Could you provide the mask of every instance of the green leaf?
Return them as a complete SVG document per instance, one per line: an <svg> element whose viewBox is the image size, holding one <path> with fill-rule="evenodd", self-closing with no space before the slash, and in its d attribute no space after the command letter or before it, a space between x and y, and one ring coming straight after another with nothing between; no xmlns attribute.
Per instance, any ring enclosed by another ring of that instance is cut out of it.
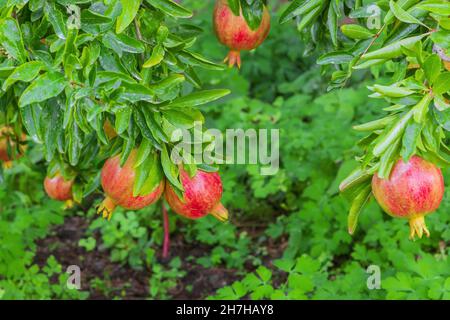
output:
<svg viewBox="0 0 450 320"><path fill-rule="evenodd" d="M370 87L369 88L369 89L376 92L388 97L395 97L393 98L404 97L412 94L415 93L415 92L406 88L393 86L388 86L378 85L376 84Z"/></svg>
<svg viewBox="0 0 450 320"><path fill-rule="evenodd" d="M150 140L143 138L141 144L138 149L135 162L134 168L138 167L139 166L145 161L150 153L153 149Z"/></svg>
<svg viewBox="0 0 450 320"><path fill-rule="evenodd" d="M450 6L448 1L442 0L443 1L435 0L430 0L428 1L421 1L416 7L420 9L425 10L441 15L446 16L450 15Z"/></svg>
<svg viewBox="0 0 450 320"><path fill-rule="evenodd" d="M433 87L433 92L436 94L443 94L449 91L450 91L450 72L446 72L442 73L437 77Z"/></svg>
<svg viewBox="0 0 450 320"><path fill-rule="evenodd" d="M117 19L116 29L116 33L120 33L124 31L133 21L137 14L140 7L141 1L142 0L120 0L120 1L122 5L122 10L120 15Z"/></svg>
<svg viewBox="0 0 450 320"><path fill-rule="evenodd" d="M40 102L47 100L58 95L63 91L67 84L66 80L62 74L57 72L48 72L40 76L29 85L25 90L20 98L19 103L19 107L23 107L29 104Z"/></svg>
<svg viewBox="0 0 450 320"><path fill-rule="evenodd" d="M156 83L149 85L149 88L154 91L157 95L163 94L167 91L173 89L171 88L175 87L185 81L185 77L181 74L173 74Z"/></svg>
<svg viewBox="0 0 450 320"><path fill-rule="evenodd" d="M307 27L313 23L316 18L320 15L323 9L323 6L324 2L320 1L322 2L318 5L320 6L315 7L309 12L304 15L300 21L297 26L297 30L300 32Z"/></svg>
<svg viewBox="0 0 450 320"><path fill-rule="evenodd" d="M418 138L419 139L422 128L422 125L419 124L415 122L411 122L407 127L404 134L402 142L402 147L401 156L404 161L409 161L410 157L414 154L415 154L417 142Z"/></svg>
<svg viewBox="0 0 450 320"><path fill-rule="evenodd" d="M396 119L396 115L391 115L386 117L372 121L359 125L353 126L353 129L357 131L372 131L379 130L383 129Z"/></svg>
<svg viewBox="0 0 450 320"><path fill-rule="evenodd" d="M441 68L441 61L438 55L434 54L432 54L426 59L424 63L423 68L425 75L428 80L430 84L434 84L434 83L436 79L439 75Z"/></svg>
<svg viewBox="0 0 450 320"><path fill-rule="evenodd" d="M167 178L172 185L176 187L179 191L184 192L184 189L181 183L178 178L179 174L179 171L177 167L172 161L170 158L165 144L163 144L163 147L161 153L161 162L164 173Z"/></svg>
<svg viewBox="0 0 450 320"><path fill-rule="evenodd" d="M98 25L107 24L112 22L112 20L109 16L102 15L97 12L87 9L81 11L81 18L80 16L82 26L85 25Z"/></svg>
<svg viewBox="0 0 450 320"><path fill-rule="evenodd" d="M27 58L27 53L26 53L20 28L16 20L11 18L8 18L0 20L0 40L1 46L5 48L9 55L20 62L22 64L26 62Z"/></svg>
<svg viewBox="0 0 450 320"><path fill-rule="evenodd" d="M158 44L153 48L151 56L143 65L143 68L150 68L159 64L164 58L165 52L163 46L159 44Z"/></svg>
<svg viewBox="0 0 450 320"><path fill-rule="evenodd" d="M169 103L160 106L162 107L171 108L193 107L205 104L217 100L227 95L231 92L226 89L215 89L213 90L208 90L195 92L185 96L176 99Z"/></svg>
<svg viewBox="0 0 450 320"><path fill-rule="evenodd" d="M419 20L404 10L396 3L392 0L390 0L389 5L392 12L397 19L403 22L413 24L419 24L428 28L428 27Z"/></svg>
<svg viewBox="0 0 450 320"><path fill-rule="evenodd" d="M346 52L340 51L334 51L336 52L331 52L323 54L323 55L318 58L316 63L320 65L333 64L341 64L349 62L354 59L353 55L350 54Z"/></svg>
<svg viewBox="0 0 450 320"><path fill-rule="evenodd" d="M366 39L371 38L374 36L373 32L372 32L364 27L356 24L347 24L341 26L341 30L344 35L350 38L355 39Z"/></svg>
<svg viewBox="0 0 450 320"><path fill-rule="evenodd" d="M246 1L242 1L241 4L242 14L244 18L251 30L256 30L260 25L262 20L264 9L264 4L260 1L254 1L250 3Z"/></svg>
<svg viewBox="0 0 450 320"><path fill-rule="evenodd" d="M397 2L397 6L404 10L407 10L418 2L420 0L400 0ZM389 10L386 15L384 19L384 23L386 24L390 24L394 19L395 17L392 11L393 10Z"/></svg>
<svg viewBox="0 0 450 320"><path fill-rule="evenodd" d="M377 50L368 53L362 56L361 59L390 59L398 57L402 55L402 47L411 48L424 37L427 35L423 34L421 35L407 38L397 41Z"/></svg>
<svg viewBox="0 0 450 320"><path fill-rule="evenodd" d="M30 82L38 75L40 71L44 66L43 62L37 61L33 61L23 64L15 69L5 81L3 84L2 89L3 91L7 91L9 87L17 81Z"/></svg>
<svg viewBox="0 0 450 320"><path fill-rule="evenodd" d="M175 1L167 0L146 0L149 4L167 14L176 18L188 18L192 17L193 13L189 10L174 2Z"/></svg>
<svg viewBox="0 0 450 320"><path fill-rule="evenodd" d="M67 35L67 31L66 20L67 20L62 13L56 6L55 4L47 1L44 7L44 11L47 19L53 27L54 30L57 36L61 39L65 40Z"/></svg>
<svg viewBox="0 0 450 320"><path fill-rule="evenodd" d="M125 34L120 34L116 35L116 34L110 31L103 36L103 44L108 48L114 50L120 57L122 54L122 52L137 53L142 53L145 51L145 47L143 43L134 38L130 37Z"/></svg>
<svg viewBox="0 0 450 320"><path fill-rule="evenodd" d="M414 120L418 123L423 123L426 119L427 114L429 109L429 105L433 99L433 98L430 94L426 94L413 109L414 113Z"/></svg>
<svg viewBox="0 0 450 320"><path fill-rule="evenodd" d="M152 102L154 99L154 92L148 87L142 84L123 82L120 88L124 90L120 96L120 98L123 100L134 103L139 101L143 101Z"/></svg>
<svg viewBox="0 0 450 320"><path fill-rule="evenodd" d="M116 118L115 123L115 129L116 131L119 135L125 132L125 131L128 127L130 122L132 112L131 108L127 107L123 107L125 108L118 109L115 113Z"/></svg>
<svg viewBox="0 0 450 320"><path fill-rule="evenodd" d="M309 13L312 10L317 7L321 5L322 0L294 0L289 6L281 15L279 20L280 24L282 24L290 20L291 20L297 16Z"/></svg>
<svg viewBox="0 0 450 320"><path fill-rule="evenodd" d="M228 4L231 10L235 16L239 16L240 14L240 0L228 0Z"/></svg>
<svg viewBox="0 0 450 320"><path fill-rule="evenodd" d="M210 70L216 70L221 71L226 69L226 66L223 64L219 64L211 61L205 58L199 54L185 50L184 50L177 55L182 62L192 66L196 66L204 68Z"/></svg>
<svg viewBox="0 0 450 320"><path fill-rule="evenodd" d="M358 186L371 178L371 173L370 175L367 171L360 168L357 168L348 176L340 183L339 188L340 192L344 192L349 189Z"/></svg>
<svg viewBox="0 0 450 320"><path fill-rule="evenodd" d="M134 194L138 195L143 196L147 195L151 193L160 185L161 181L164 177L161 167L159 158L156 153L152 153L147 159L139 168L146 168L141 171L147 171L147 178L141 183L139 179L135 182L135 187ZM136 183L139 181L140 186L136 186ZM140 169L138 168L137 172L139 173ZM142 175L145 176L145 174Z"/></svg>
<svg viewBox="0 0 450 320"><path fill-rule="evenodd" d="M353 235L356 229L360 213L364 207L370 199L372 192L370 181L364 184L366 185L361 190L356 196L353 201L348 215L348 230L349 234Z"/></svg>
<svg viewBox="0 0 450 320"><path fill-rule="evenodd" d="M395 125L385 134L387 135L381 136L380 142L379 140L372 151L375 156L380 156L387 149L397 140L398 140L403 133L409 121L413 115L413 110L408 111L403 117L399 119Z"/></svg>
<svg viewBox="0 0 450 320"><path fill-rule="evenodd" d="M328 30L333 44L336 48L338 45L338 37L337 33L338 29L338 16L335 10L333 5L329 5L329 7L327 17L327 24Z"/></svg>
<svg viewBox="0 0 450 320"><path fill-rule="evenodd" d="M389 145L387 149L381 157L380 160L380 164L378 172L378 176L382 179L388 179L390 175L390 173L394 165L398 159L398 154L400 142L400 139L396 139L391 145Z"/></svg>

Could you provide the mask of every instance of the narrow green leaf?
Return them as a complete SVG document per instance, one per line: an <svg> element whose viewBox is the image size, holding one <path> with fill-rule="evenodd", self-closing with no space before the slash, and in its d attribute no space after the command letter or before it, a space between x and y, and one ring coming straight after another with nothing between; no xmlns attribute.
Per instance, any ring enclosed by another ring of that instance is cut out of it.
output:
<svg viewBox="0 0 450 320"><path fill-rule="evenodd" d="M213 90L208 90L195 92L185 96L178 98L171 102L160 106L162 107L173 108L192 107L201 105L217 100L227 95L231 92L226 89L215 89Z"/></svg>
<svg viewBox="0 0 450 320"><path fill-rule="evenodd" d="M450 15L450 6L448 0L431 0L427 1L421 1L416 7L420 9L429 11L439 15L446 16Z"/></svg>
<svg viewBox="0 0 450 320"><path fill-rule="evenodd" d="M361 57L363 59L390 59L398 57L402 55L402 47L410 48L412 47L423 38L427 35L423 34L421 35L407 38L397 41L377 50L370 52L366 54Z"/></svg>
<svg viewBox="0 0 450 320"><path fill-rule="evenodd" d="M16 20L11 18L0 19L0 43L3 48L7 51L10 56L17 60L22 64L26 62L27 58L27 54L25 49L21 31L19 26Z"/></svg>
<svg viewBox="0 0 450 320"><path fill-rule="evenodd" d="M332 52L326 53L319 57L316 63L320 65L333 64L341 64L349 62L354 59L353 55L343 51L334 51L336 52Z"/></svg>
<svg viewBox="0 0 450 320"><path fill-rule="evenodd" d="M406 88L393 86L388 86L378 85L376 84L370 87L369 88L369 89L376 92L388 97L392 97L396 98L400 97L404 97L415 93L415 92Z"/></svg>
<svg viewBox="0 0 450 320"><path fill-rule="evenodd" d="M159 44L158 44L153 48L151 56L143 65L143 68L150 68L159 64L164 58L165 52L163 46Z"/></svg>
<svg viewBox="0 0 450 320"><path fill-rule="evenodd" d="M183 7L177 3L173 1L169 0L146 0L149 4L167 14L176 18L191 18L193 14L191 11Z"/></svg>
<svg viewBox="0 0 450 320"><path fill-rule="evenodd" d="M355 24L347 24L341 26L341 30L344 35L352 39L368 39L373 37L374 36L373 32L362 26Z"/></svg>
<svg viewBox="0 0 450 320"><path fill-rule="evenodd" d="M450 72L446 72L442 73L437 77L433 87L433 92L440 95L450 91Z"/></svg>
<svg viewBox="0 0 450 320"><path fill-rule="evenodd" d="M178 167L174 164L170 158L165 144L164 143L161 153L161 162L164 173L170 183L182 192L184 191L184 189L181 183L178 178L179 174L179 172Z"/></svg>
<svg viewBox="0 0 450 320"><path fill-rule="evenodd" d="M382 136L381 140L376 144L373 150L373 154L376 156L379 156L397 140L398 140L403 133L409 121L413 115L413 109L408 112L401 118L397 122L387 133L385 136Z"/></svg>
<svg viewBox="0 0 450 320"><path fill-rule="evenodd" d="M438 55L434 54L431 54L425 61L423 67L423 69L425 73L426 78L428 79L429 83L433 85L437 77L439 76L441 68L442 63Z"/></svg>
<svg viewBox="0 0 450 320"><path fill-rule="evenodd" d="M413 109L414 113L414 120L418 123L423 123L425 120L429 109L429 105L433 99L433 98L430 94L426 94Z"/></svg>
<svg viewBox="0 0 450 320"><path fill-rule="evenodd" d="M120 0L120 1L122 5L122 9L121 13L117 19L116 29L116 33L120 33L124 31L133 21L138 12L139 8L140 8L141 0Z"/></svg>
<svg viewBox="0 0 450 320"><path fill-rule="evenodd" d="M67 29L66 20L67 20L62 13L56 6L55 4L47 1L44 7L44 11L47 19L49 21L53 28L57 36L61 39L65 40L67 35Z"/></svg>
<svg viewBox="0 0 450 320"><path fill-rule="evenodd" d="M329 7L327 17L327 25L332 42L335 48L336 47L338 46L337 34L338 28L338 17L337 13L336 13L333 5L329 5Z"/></svg>
<svg viewBox="0 0 450 320"><path fill-rule="evenodd" d="M371 195L371 187L370 183L367 183L367 184L358 194L354 199L351 206L348 217L348 230L349 234L353 235L356 229L358 222L359 216L362 210L367 203L370 199Z"/></svg>
<svg viewBox="0 0 450 320"><path fill-rule="evenodd" d="M9 87L17 81L30 82L38 75L40 71L44 66L43 62L37 61L33 61L23 64L16 68L4 82L2 88L3 91L7 91Z"/></svg>
<svg viewBox="0 0 450 320"><path fill-rule="evenodd" d="M30 104L47 100L58 95L63 91L67 84L64 77L61 73L55 72L48 72L40 76L29 85L25 90L19 100L19 107L23 107Z"/></svg>
<svg viewBox="0 0 450 320"><path fill-rule="evenodd" d="M402 147L401 156L404 161L409 161L410 157L414 154L415 154L416 149L417 141L420 136L421 131L423 126L415 122L411 122L407 127L404 134L402 142Z"/></svg>
<svg viewBox="0 0 450 320"><path fill-rule="evenodd" d="M392 0L390 0L389 5L392 12L397 19L403 22L411 24L419 24L428 28L428 27L419 20L404 10L396 3Z"/></svg>
<svg viewBox="0 0 450 320"><path fill-rule="evenodd" d="M305 14L309 12L316 7L320 6L322 1L320 0L294 0L285 11L281 15L279 20L280 24L282 24L290 20L291 20L297 16Z"/></svg>

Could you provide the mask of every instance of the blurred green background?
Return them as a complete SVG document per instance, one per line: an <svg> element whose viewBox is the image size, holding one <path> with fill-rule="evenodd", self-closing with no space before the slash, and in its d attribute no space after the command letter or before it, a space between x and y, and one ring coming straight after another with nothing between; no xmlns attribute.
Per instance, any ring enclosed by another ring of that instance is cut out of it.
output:
<svg viewBox="0 0 450 320"><path fill-rule="evenodd" d="M450 299L449 221L450 196L448 187L441 209L426 219L432 237L416 241L408 240L409 228L406 221L392 219L381 211L373 199L361 215L359 226L353 238L346 232L348 204L338 193L338 182L355 167L354 157L360 151L355 145L361 135L351 129L352 125L369 121L382 113L383 102L369 99L366 87L374 81L371 72L357 74L345 89L326 93L328 77L315 63L315 57L303 57L304 47L294 26L277 24L277 14L281 1L271 1L273 23L269 38L254 52L242 53L243 67L222 72L203 71L199 75L206 88L229 88L233 93L221 102L204 107L208 127L223 130L230 128L280 129L280 170L275 176L261 176L258 165L227 165L220 168L224 184L223 202L231 212L231 222L223 224L209 217L193 222L170 214L172 245L169 260L161 259L162 223L159 205L137 212L117 211L110 223L95 216L95 205L100 201L100 194L73 210L62 212L60 204L46 198L42 186L46 168L36 148L29 148L29 154L5 174L5 179L0 186L0 299L56 298L95 299L207 299ZM194 22L205 30L195 45L197 51L220 62L228 51L218 43L213 33L211 23L212 1L186 0L182 4L195 10ZM69 275L65 272L68 265L79 265L82 273L82 290L67 290L66 282ZM366 283L372 274L365 272L369 266L379 266L382 288L370 290ZM379 83L392 74L388 63L376 71L380 75ZM449 182L449 170L444 173Z"/></svg>

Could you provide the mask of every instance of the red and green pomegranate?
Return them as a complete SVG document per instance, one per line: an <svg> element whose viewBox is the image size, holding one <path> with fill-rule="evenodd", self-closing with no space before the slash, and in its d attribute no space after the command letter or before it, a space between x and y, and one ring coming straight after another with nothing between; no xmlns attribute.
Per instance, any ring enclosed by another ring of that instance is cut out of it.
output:
<svg viewBox="0 0 450 320"><path fill-rule="evenodd" d="M228 4L228 0L217 0L213 17L214 30L220 42L228 47L230 51L224 62L228 61L230 68L236 64L240 68L241 64L240 51L245 50L251 50L256 48L263 43L270 31L270 13L265 5L261 22L259 26L256 30L252 30L247 24L243 16L241 11L239 16L234 15Z"/></svg>
<svg viewBox="0 0 450 320"><path fill-rule="evenodd" d="M16 160L23 156L23 152L24 153L27 146L20 144L18 148L16 146L17 137L15 135L13 128L8 126L0 127L0 160L2 161L5 168L11 168L13 160ZM22 134L19 142L26 142L26 135ZM8 153L8 144L9 146L10 153Z"/></svg>
<svg viewBox="0 0 450 320"><path fill-rule="evenodd" d="M164 179L162 179L159 185L147 195L143 195L133 196L133 188L136 174L134 166L136 161L137 151L133 149L123 167L120 166L120 154L107 160L104 165L101 172L101 183L106 196L106 197L98 209L98 213L103 215L104 218L110 219L115 208L119 206L129 210L138 210L148 206L156 202L161 196L164 190Z"/></svg>
<svg viewBox="0 0 450 320"><path fill-rule="evenodd" d="M197 171L196 175L191 178L187 172L181 168L180 173L181 182L184 189L183 199L181 199L170 184L166 184L165 196L166 200L172 209L177 213L189 219L197 219L210 214L222 221L228 220L228 211L220 202L223 190L221 179L218 173L209 173L202 171Z"/></svg>
<svg viewBox="0 0 450 320"><path fill-rule="evenodd" d="M65 208L69 208L73 206L73 197L72 193L73 179L67 180L58 172L52 177L46 177L44 181L44 188L48 196L53 199L59 201L65 201Z"/></svg>
<svg viewBox="0 0 450 320"><path fill-rule="evenodd" d="M430 235L425 222L425 216L433 212L438 209L443 198L444 192L444 180L440 169L433 164L417 156L413 156L406 164L401 158L395 165L389 179L381 179L376 173L372 180L372 190L375 197L382 208L390 215L397 218L409 219L410 227L410 238L414 238L416 233L420 239L423 234Z"/></svg>

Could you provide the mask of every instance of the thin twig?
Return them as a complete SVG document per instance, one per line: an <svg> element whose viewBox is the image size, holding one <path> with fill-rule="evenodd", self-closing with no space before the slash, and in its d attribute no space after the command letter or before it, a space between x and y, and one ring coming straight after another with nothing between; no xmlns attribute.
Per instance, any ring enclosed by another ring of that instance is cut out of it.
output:
<svg viewBox="0 0 450 320"><path fill-rule="evenodd" d="M138 40L142 42L143 40L142 34L137 19L134 19L134 22L136 34ZM145 60L144 52L139 55L140 56L141 64L143 64Z"/></svg>
<svg viewBox="0 0 450 320"><path fill-rule="evenodd" d="M170 229L169 222L168 213L163 200L161 200L161 207L163 215L164 238L163 243L163 250L162 255L163 259L164 259L168 258L169 254L170 244Z"/></svg>

